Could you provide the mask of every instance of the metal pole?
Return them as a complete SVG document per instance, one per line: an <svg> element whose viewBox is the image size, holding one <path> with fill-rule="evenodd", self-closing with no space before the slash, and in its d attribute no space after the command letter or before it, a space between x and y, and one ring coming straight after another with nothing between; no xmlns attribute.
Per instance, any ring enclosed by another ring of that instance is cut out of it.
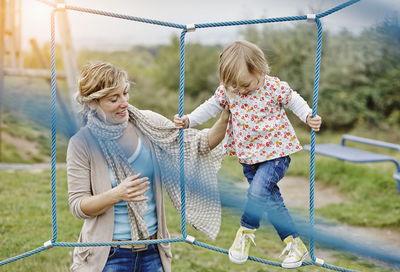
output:
<svg viewBox="0 0 400 272"><path fill-rule="evenodd" d="M77 125L74 118L70 113L59 90L60 90L58 86L56 86L56 90L57 94L56 98L58 103L67 123L68 136L71 137L76 133L77 129ZM50 65L48 63L40 50L38 45L35 39L31 38L30 41L33 51L36 55L39 61L42 68L46 69L50 69ZM52 80L48 79L49 84L51 85L51 81Z"/></svg>
<svg viewBox="0 0 400 272"><path fill-rule="evenodd" d="M58 10L56 16L57 14L57 25L60 36L61 45L64 67L66 75L67 84L69 91L71 104L76 124L80 123L78 118L79 106L74 98L78 87L77 88L78 73L79 73L76 54L73 46L72 39L71 31L70 31L68 18L66 10ZM65 3L65 0L56 0L57 3Z"/></svg>
<svg viewBox="0 0 400 272"><path fill-rule="evenodd" d="M2 110L3 112L2 105L3 101L4 83L4 63L5 45L4 41L5 33L5 18L6 12L5 14L6 6L6 0L0 0L0 161L2 161Z"/></svg>

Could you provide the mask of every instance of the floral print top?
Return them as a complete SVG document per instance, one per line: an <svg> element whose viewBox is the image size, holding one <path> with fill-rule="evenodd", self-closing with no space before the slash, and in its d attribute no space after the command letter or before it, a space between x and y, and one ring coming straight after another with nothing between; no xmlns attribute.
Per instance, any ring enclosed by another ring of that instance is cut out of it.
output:
<svg viewBox="0 0 400 272"><path fill-rule="evenodd" d="M292 98L292 90L286 82L281 81L276 77L272 77L267 75L263 86L250 94L242 95L238 93L227 92L223 85L219 86L211 99L218 103L222 108L225 104L230 106L231 116L226 133L228 137L225 146L227 154L231 156L237 156L240 163L250 164L254 164L289 155L302 149L294 130L284 110L283 106L288 104Z"/></svg>

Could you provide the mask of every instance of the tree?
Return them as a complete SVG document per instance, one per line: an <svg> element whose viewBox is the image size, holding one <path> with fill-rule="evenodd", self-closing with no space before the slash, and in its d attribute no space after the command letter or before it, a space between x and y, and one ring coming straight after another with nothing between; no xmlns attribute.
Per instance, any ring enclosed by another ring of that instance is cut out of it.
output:
<svg viewBox="0 0 400 272"><path fill-rule="evenodd" d="M218 84L218 78L217 69L220 47L216 46L207 46L196 43L192 44L187 44L185 50L185 94L186 94L192 97L197 97L203 92L208 92L211 94L216 88ZM156 62L154 68L154 75L158 87L166 88L170 91L174 92L178 92L179 88L180 52L178 40L175 38L171 38L171 44L164 46L158 53L156 57Z"/></svg>
<svg viewBox="0 0 400 272"><path fill-rule="evenodd" d="M400 45L400 26L398 16L394 16L387 19L383 22L375 27L364 32L361 37L364 42L364 54L366 69L366 74L371 82L368 94L368 106L371 111L375 112L379 119L386 119L392 124L400 124Z"/></svg>

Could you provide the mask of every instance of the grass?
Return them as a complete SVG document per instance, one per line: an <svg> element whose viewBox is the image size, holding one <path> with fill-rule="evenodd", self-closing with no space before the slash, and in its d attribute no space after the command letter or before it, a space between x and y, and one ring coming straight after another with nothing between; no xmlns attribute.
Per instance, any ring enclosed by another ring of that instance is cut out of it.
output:
<svg viewBox="0 0 400 272"><path fill-rule="evenodd" d="M52 228L51 223L51 217L50 176L48 172L37 173L17 172L10 173L2 171L0 173L2 184L0 204L2 208L0 219L1 233L1 251L0 255L2 260L9 257L15 256L42 246L45 241L50 240ZM67 271L71 259L67 253L72 249L64 248L55 248L48 252L43 252L10 264L1 267L0 271ZM65 171L57 171L57 178L60 182L57 187L57 208L60 230L59 240L75 241L79 229L82 222L72 217L69 212L67 201L65 177Z"/></svg>
<svg viewBox="0 0 400 272"><path fill-rule="evenodd" d="M391 178L395 170L391 163L367 164L357 164L345 163L317 155L316 180L334 186L348 198L349 202L338 204L332 204L316 210L316 215L347 224L400 230L400 197L396 192L396 182ZM40 247L43 243L51 238L51 221L50 178L49 172L36 173L0 171L0 207L2 207L0 214L0 261ZM3 162L39 162L48 157L50 152L49 145L48 114L48 97L42 95L43 83L34 81L30 90L39 104L34 104L24 90L23 84L31 84L13 80L9 85L16 86L10 96L6 96L7 106L17 110L5 115L5 131L14 137L20 137L39 144L40 156L32 156L27 159L22 158L17 147L8 143L3 143ZM248 261L245 265L235 265L229 262L226 255L183 243L172 244L173 256L173 271L282 271L282 269ZM1 267L0 271L68 271L71 263L70 253L73 249L57 247ZM57 170L57 202L58 236L57 241L76 242L83 221L74 218L68 208L66 176L65 170ZM228 208L223 208L222 228L216 241L211 241L202 234L188 226L187 232L198 240L225 249L229 247L238 226L240 214ZM358 128L352 131L323 132L318 134L317 143L331 142L340 144L340 136L344 133L384 140L395 143L400 141L399 127L388 130ZM257 247L253 248L251 254L256 257L279 261L278 256L283 246L275 232L267 226L263 226L257 233ZM361 271L391 271L370 261L344 253L334 251L330 253L331 264ZM235 190L234 181L243 179L242 169L235 158L226 158L220 174L222 188L231 190L238 194L244 194L239 189ZM309 177L309 153L300 151L292 156L292 162L287 175ZM170 203L166 200L166 210L169 229L173 237L180 237L180 215L175 211ZM65 162L66 138L58 135L57 142L57 161ZM297 134L303 145L309 142L309 132L304 129L304 125L294 122ZM305 267L296 271L326 271L315 267ZM400 154L388 151L386 153L400 160ZM377 151L374 147L362 146L368 150ZM168 98L168 106L176 102ZM204 127L212 125L210 120ZM141 101L139 96L133 100ZM56 127L63 129L62 124ZM289 119L295 120L296 116Z"/></svg>
<svg viewBox="0 0 400 272"><path fill-rule="evenodd" d="M51 140L51 134L50 130L37 124L30 120L24 120L15 116L15 113L8 112L4 117L4 122L3 133L6 133L15 139L15 143L7 142L3 140L1 143L1 162L6 163L41 163L49 161L51 150L49 147ZM67 138L61 134L57 134L56 139L57 144L56 157L57 162L65 162L67 143ZM24 149L29 147L34 146L38 153L33 154Z"/></svg>
<svg viewBox="0 0 400 272"><path fill-rule="evenodd" d="M51 122L50 107L50 86L42 79L38 79L14 77L6 77L4 95L2 103L4 105L2 118L3 124L2 130L14 138L19 138L36 144L39 154L35 155L24 154L24 159L17 161L17 157L12 151L13 147L2 143L2 155L1 162L17 162L23 163L40 162L47 161L50 154L50 126ZM65 162L67 139L64 135L68 135L68 124L64 116L61 112L57 103L56 121L57 133L57 162ZM63 97L66 97L65 93L66 89L64 82L60 82L59 86ZM16 146L18 152L24 147ZM64 101L68 104L68 100Z"/></svg>
<svg viewBox="0 0 400 272"><path fill-rule="evenodd" d="M341 222L361 226L390 227L400 231L400 196L396 190L397 182L392 178L393 170L389 171L378 166L364 166L341 162L333 159L321 158L316 163L316 181L334 186L352 202L349 203L331 204L316 211L324 217L333 218ZM288 174L291 175L305 175L303 167L293 167ZM301 156L294 158L300 160Z"/></svg>
<svg viewBox="0 0 400 272"><path fill-rule="evenodd" d="M397 170L392 162L378 163L358 164L346 162L318 155L316 157L316 165L315 180L334 187L351 201L347 203L333 204L328 205L316 210L316 214L325 217L335 220L339 222L357 226L384 227L400 231L400 196L397 192L397 183L392 177ZM302 151L292 155L292 161L288 171L287 175L292 176L299 176L309 178L310 166L310 153ZM243 180L242 169L235 158L226 157L224 161L224 166L221 171L226 180ZM329 142L334 143L340 143L341 134L326 133L318 136L316 142L321 143ZM400 152L379 149L363 145L363 149L387 154L394 157L400 161ZM298 126L296 130L302 143L306 144L310 142L309 133ZM364 137L376 138L366 134ZM356 130L354 135L361 135ZM318 197L318 192L315 192L315 197ZM392 140L397 141L397 138ZM360 147L356 145L351 146Z"/></svg>
<svg viewBox="0 0 400 272"><path fill-rule="evenodd" d="M11 144L6 142L2 142L1 149L2 151L1 156L2 154L2 160L3 162L14 163L22 163L27 162L22 158L17 149L14 145Z"/></svg>
<svg viewBox="0 0 400 272"><path fill-rule="evenodd" d="M49 171L38 173L0 171L0 179L2 184L0 202L1 209L0 216L0 239L1 243L0 252L0 261L40 247L45 241L50 240L52 232L51 215L50 176ZM173 271L266 271L282 271L282 269L250 261L243 265L237 265L230 263L226 255L184 243L173 243L172 247L173 255ZM68 271L71 261L70 253L72 248L56 247L0 267L0 271ZM76 242L83 221L73 217L69 210L67 198L66 170L60 168L57 172L57 213L58 235L57 242ZM187 225L187 232L201 242L207 243L225 249L229 247L238 226L239 214L231 209L223 208L223 214L221 230L216 241L211 241L201 233ZM252 248L251 256L279 261L278 256L283 246L275 232L267 226L263 226L257 233L257 247ZM334 251L331 264L366 272L379 271L391 271L358 257ZM167 224L172 237L180 237L180 216L174 209L170 201L166 199ZM322 271L316 267L305 267L296 271Z"/></svg>
<svg viewBox="0 0 400 272"><path fill-rule="evenodd" d="M317 182L321 182L333 186L350 200L350 203L332 204L324 207L317 210L317 214L351 225L377 227L387 227L400 231L400 196L397 192L397 183L392 177L396 170L394 164L389 162L360 164L339 161L335 159L317 155L316 158L316 167L315 178ZM287 175L291 175L309 177L309 152L300 152L292 156L292 162ZM362 149L388 154L400 160L400 156L399 152L388 151L363 145ZM318 138L319 143L329 142L336 143L340 143L340 134L332 136L336 139L331 140L332 135L324 135Z"/></svg>

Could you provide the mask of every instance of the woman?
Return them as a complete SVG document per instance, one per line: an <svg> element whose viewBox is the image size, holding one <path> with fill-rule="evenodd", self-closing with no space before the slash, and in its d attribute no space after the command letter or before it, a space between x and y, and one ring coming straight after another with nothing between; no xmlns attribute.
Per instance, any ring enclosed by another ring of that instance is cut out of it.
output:
<svg viewBox="0 0 400 272"><path fill-rule="evenodd" d="M126 72L107 62L88 63L82 70L77 97L77 101L83 106L82 115L85 126L70 139L67 155L67 166L69 201L70 207L74 216L85 220L78 241L82 243L116 241L132 241L152 239L168 239L169 235L166 225L163 200L162 183L176 208L180 210L179 164L178 132L172 122L160 115L151 111L141 111L129 104L129 83ZM188 222L214 239L219 231L220 219L220 206L216 182L216 176L222 157L221 147L220 143L224 137L229 114L227 109L210 130L185 130L184 145L187 189L186 200L186 214ZM158 244L123 246L75 247L71 271L171 271L171 259L170 244ZM200 186L203 193L199 195L196 191Z"/></svg>

